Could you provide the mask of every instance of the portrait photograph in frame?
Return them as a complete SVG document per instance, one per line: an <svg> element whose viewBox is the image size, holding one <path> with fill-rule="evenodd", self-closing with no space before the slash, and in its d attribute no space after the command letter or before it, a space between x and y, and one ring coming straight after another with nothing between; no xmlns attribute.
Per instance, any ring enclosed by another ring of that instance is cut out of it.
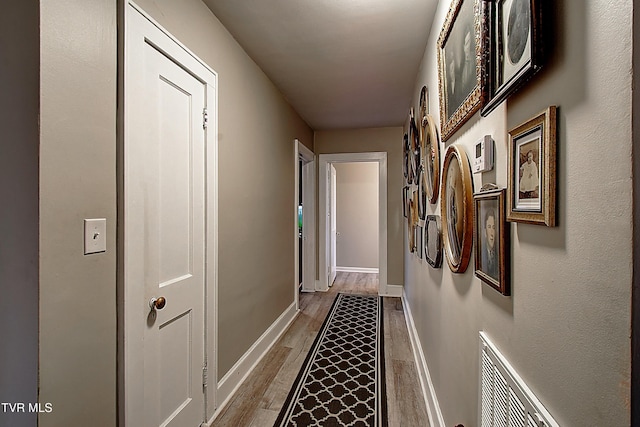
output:
<svg viewBox="0 0 640 427"><path fill-rule="evenodd" d="M486 95L484 52L487 48L487 13L488 8L483 0L453 0L438 39L437 46L440 104L440 114L442 139L446 141L458 129L477 111L483 106Z"/></svg>
<svg viewBox="0 0 640 427"><path fill-rule="evenodd" d="M442 248L441 225L441 220L439 216L435 215L428 215L425 220L424 235L425 258L430 265L434 268L440 268L442 264Z"/></svg>
<svg viewBox="0 0 640 427"><path fill-rule="evenodd" d="M483 281L504 295L510 295L510 275L509 271L510 261L510 233L505 216L505 188L479 192L474 195L474 231L475 275Z"/></svg>
<svg viewBox="0 0 640 427"><path fill-rule="evenodd" d="M420 95L420 108L419 127L422 161L425 175L426 193L429 203L434 204L437 202L439 192L440 166L440 144L436 121L428 112L428 90L424 85Z"/></svg>
<svg viewBox="0 0 640 427"><path fill-rule="evenodd" d="M423 227L419 226L415 226L416 234L416 252L419 259L423 259Z"/></svg>
<svg viewBox="0 0 640 427"><path fill-rule="evenodd" d="M420 220L424 220L426 213L428 200L427 195L427 179L424 167L420 167L419 175L418 194L419 198L418 203L418 215Z"/></svg>
<svg viewBox="0 0 640 427"><path fill-rule="evenodd" d="M403 137L403 175L407 184L409 181L409 174L410 163L409 149L410 151L408 135L406 132Z"/></svg>
<svg viewBox="0 0 640 427"><path fill-rule="evenodd" d="M409 205L409 186L404 186L403 191L403 214L406 219L408 217Z"/></svg>
<svg viewBox="0 0 640 427"><path fill-rule="evenodd" d="M473 182L468 157L463 147L453 143L447 150L444 162L441 194L441 207L442 231L445 255L450 268L455 273L464 273L468 266L472 247L473 233Z"/></svg>
<svg viewBox="0 0 640 427"><path fill-rule="evenodd" d="M556 142L557 110L556 106L550 106L544 111L522 124L509 131L508 160L507 213L507 221L556 226Z"/></svg>
<svg viewBox="0 0 640 427"><path fill-rule="evenodd" d="M543 60L543 44L542 13L541 0L494 0L488 3L489 53L486 57L486 66L488 90L486 102L481 111L481 116L486 116L541 69Z"/></svg>

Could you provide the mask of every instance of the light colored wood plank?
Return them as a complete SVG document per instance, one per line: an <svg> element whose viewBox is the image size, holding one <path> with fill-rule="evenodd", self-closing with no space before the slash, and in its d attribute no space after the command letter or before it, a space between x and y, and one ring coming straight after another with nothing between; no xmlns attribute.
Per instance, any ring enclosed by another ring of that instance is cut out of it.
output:
<svg viewBox="0 0 640 427"><path fill-rule="evenodd" d="M255 369L236 393L228 405L213 423L215 427L227 426L240 427L260 427L273 425L313 342L327 315L338 293L371 294L378 294L378 274L339 272L334 283L328 292L304 293L300 295L300 306L301 312L293 323ZM389 423L390 427L403 426L428 426L425 404L417 378L417 372L413 358L400 298L385 298L383 299L384 327L385 369Z"/></svg>

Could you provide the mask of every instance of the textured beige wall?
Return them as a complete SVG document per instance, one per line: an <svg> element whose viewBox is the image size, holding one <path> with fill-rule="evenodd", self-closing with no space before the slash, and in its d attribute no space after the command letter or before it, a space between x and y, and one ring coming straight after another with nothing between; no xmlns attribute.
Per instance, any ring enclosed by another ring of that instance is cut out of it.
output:
<svg viewBox="0 0 640 427"><path fill-rule="evenodd" d="M0 176L0 292L0 403L37 402L38 344L38 160L39 135L38 126L39 101L39 2L8 2L3 5L0 17L0 50L2 58L0 69ZM30 427L36 424L37 414L4 412L0 410L0 426Z"/></svg>
<svg viewBox="0 0 640 427"><path fill-rule="evenodd" d="M293 142L296 137L305 145L312 147L313 132L283 98L281 94L243 50L204 4L199 0L143 0L136 2L182 43L218 73L219 175L219 230L218 317L219 357L218 378L222 377L294 300L294 242L292 234L295 178Z"/></svg>
<svg viewBox="0 0 640 427"><path fill-rule="evenodd" d="M379 268L378 250L379 220L378 209L378 163L355 162L357 163L338 163L334 164L336 171L336 223L338 235L336 242L336 259L337 267L354 267Z"/></svg>
<svg viewBox="0 0 640 427"><path fill-rule="evenodd" d="M487 133L496 140L496 170L473 178L475 189L488 182L507 183L507 130L552 105L558 105L558 226L553 228L523 224L512 224L512 297L501 296L473 275L473 260L465 274L452 274L445 262L442 269L433 269L405 250L405 288L446 424L477 425L478 412L478 332L484 330L562 426L629 425L630 335L630 312L632 269L631 150L631 68L632 2L599 0L590 2L552 1L552 19L555 29L549 49L553 52L546 66L527 86L484 119L477 114L440 149L458 142L471 154L474 142ZM450 3L440 2L415 89L414 106L423 83L431 90L431 111L438 115L436 41ZM438 205L429 207L429 213L440 213Z"/></svg>
<svg viewBox="0 0 640 427"><path fill-rule="evenodd" d="M402 141L403 131L401 127L388 127L386 128L376 128L345 130L321 131L315 132L314 139L315 154L349 153L368 152L387 152L387 221L388 285L401 285L403 281L403 241L404 219L402 211Z"/></svg>
<svg viewBox="0 0 640 427"><path fill-rule="evenodd" d="M116 2L105 0L87 2L83 0L42 0L40 4L41 27L40 162L40 344L39 401L52 403L54 412L40 414L38 426L116 425L116 168ZM101 217L107 218L107 253L84 256L83 219Z"/></svg>

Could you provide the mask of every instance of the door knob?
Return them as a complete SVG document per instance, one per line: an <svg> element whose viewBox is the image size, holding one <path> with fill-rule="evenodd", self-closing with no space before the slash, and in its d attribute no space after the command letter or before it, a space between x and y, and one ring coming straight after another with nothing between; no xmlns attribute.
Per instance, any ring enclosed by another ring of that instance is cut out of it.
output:
<svg viewBox="0 0 640 427"><path fill-rule="evenodd" d="M162 296L157 298L156 297L150 298L152 299L149 301L149 305L152 311L157 309L159 310L164 308L166 304L166 299Z"/></svg>

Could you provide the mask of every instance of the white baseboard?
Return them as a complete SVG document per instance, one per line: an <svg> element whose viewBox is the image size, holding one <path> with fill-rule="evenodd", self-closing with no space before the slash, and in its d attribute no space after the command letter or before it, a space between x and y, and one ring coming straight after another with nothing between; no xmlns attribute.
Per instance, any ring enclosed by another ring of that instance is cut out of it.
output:
<svg viewBox="0 0 640 427"><path fill-rule="evenodd" d="M380 287L379 289L379 293L381 296L392 297L399 297L399 298L403 296L403 292L404 286L402 285L393 285L387 284L385 288Z"/></svg>
<svg viewBox="0 0 640 427"><path fill-rule="evenodd" d="M229 402L232 396L264 356L287 329L297 316L299 312L294 301L238 361L220 381L217 387L217 393L216 398L219 403L217 408L213 415L206 425L210 425Z"/></svg>
<svg viewBox="0 0 640 427"><path fill-rule="evenodd" d="M406 293L403 293L402 300L405 313L405 317L409 333L411 343L425 400L429 419L429 425L432 427L445 427L444 421L427 364L410 308L407 302Z"/></svg>
<svg viewBox="0 0 640 427"><path fill-rule="evenodd" d="M336 267L336 271L338 272L359 273L372 273L379 274L379 268L356 267Z"/></svg>

